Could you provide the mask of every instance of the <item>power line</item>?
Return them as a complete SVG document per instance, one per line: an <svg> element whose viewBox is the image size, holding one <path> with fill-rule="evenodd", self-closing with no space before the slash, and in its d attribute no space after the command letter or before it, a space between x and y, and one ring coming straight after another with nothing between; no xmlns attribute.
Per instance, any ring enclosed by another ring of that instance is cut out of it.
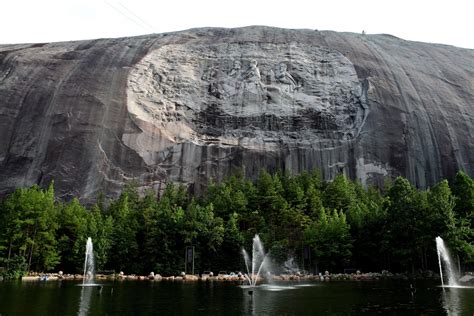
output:
<svg viewBox="0 0 474 316"><path fill-rule="evenodd" d="M118 4L124 9L135 17L151 30L154 31L155 31L155 28L133 12L126 7L120 2Z"/></svg>
<svg viewBox="0 0 474 316"><path fill-rule="evenodd" d="M106 0L102 0L113 9L124 17L131 21L138 26L147 31L149 30L144 26L144 24L143 23L138 20L138 21L132 18L128 15L126 14L121 10Z"/></svg>

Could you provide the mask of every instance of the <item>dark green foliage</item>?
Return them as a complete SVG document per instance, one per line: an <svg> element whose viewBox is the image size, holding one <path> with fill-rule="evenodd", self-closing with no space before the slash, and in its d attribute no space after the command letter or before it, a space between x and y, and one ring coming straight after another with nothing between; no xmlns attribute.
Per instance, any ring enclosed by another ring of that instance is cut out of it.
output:
<svg viewBox="0 0 474 316"><path fill-rule="evenodd" d="M340 272L345 268L355 268L365 271L379 271L383 269L394 271L411 271L436 268L436 255L434 238L439 235L447 242L454 255L463 263L474 263L474 231L472 227L474 195L474 182L467 174L459 172L451 188L446 180L425 191L414 188L406 179L399 177L385 187L383 193L372 187L366 189L359 183L348 180L344 175L339 175L331 182L324 182L317 171L295 175L284 172L272 174L262 170L255 184L240 175L232 176L219 183L210 182L207 192L198 197L189 196L185 187L168 184L160 196L151 190L141 197L133 183L127 186L118 199L108 202L102 195L96 204L87 209L76 198L67 203L55 203L53 185L44 191L37 186L17 190L0 202L0 262L6 277L17 278L31 270L41 271L62 270L69 273L82 271L86 239L90 236L93 241L97 268L134 273L147 274L152 271L164 275L178 274L185 269L184 254L187 245L195 248L195 272L227 270L234 271L243 270L241 247L249 249L254 235L259 234L274 263L281 264L291 256L299 265L303 263L303 250L309 246L311 259L306 258L301 269Z"/></svg>
<svg viewBox="0 0 474 316"><path fill-rule="evenodd" d="M82 271L82 260L84 256L84 246L87 240L88 220L88 214L85 208L80 204L78 200L74 198L72 201L59 208L59 228L57 232L58 248L62 258L59 269L63 271L69 271L77 273Z"/></svg>
<svg viewBox="0 0 474 316"><path fill-rule="evenodd" d="M352 204L347 214L347 220L350 226L351 235L353 240L352 257L352 263L355 268L364 271L378 271L386 267L384 261L380 259L384 257L383 246L383 242L386 231L386 226L387 214L385 209L382 204L383 200L378 192L371 192L370 189L365 198Z"/></svg>
<svg viewBox="0 0 474 316"><path fill-rule="evenodd" d="M21 256L16 255L12 257L12 258L4 260L3 264L5 264L8 268L2 273L0 275L4 277L5 279L10 280L14 280L19 279L26 274L27 267L27 263L25 258Z"/></svg>
<svg viewBox="0 0 474 316"><path fill-rule="evenodd" d="M111 244L108 256L110 264L107 267L111 269L116 269L122 271L136 271L141 263L134 258L138 258L138 245L136 237L138 230L137 214L136 213L137 202L133 198L129 199L129 194L126 190L120 197L119 199L110 205L109 212L113 220L113 228L111 234Z"/></svg>
<svg viewBox="0 0 474 316"><path fill-rule="evenodd" d="M19 256L24 258L26 262L27 272L31 269L38 270L48 270L53 268L59 263L60 259L57 244L56 232L58 228L58 218L57 209L54 202L54 191L52 183L47 190L42 190L38 187L34 186L28 189L19 189L6 198L3 204L1 217L1 221L5 226L0 239L2 245L0 249L6 259L8 264L13 256Z"/></svg>
<svg viewBox="0 0 474 316"><path fill-rule="evenodd" d="M383 249L394 258L390 263L397 263L393 268L414 271L415 263L422 255L422 248L426 241L425 234L430 233L429 221L427 220L426 194L417 190L404 178L398 177L394 182L388 193L388 197L386 205L387 209L387 224L385 238L387 248ZM434 236L431 241L436 237Z"/></svg>
<svg viewBox="0 0 474 316"><path fill-rule="evenodd" d="M314 252L314 255L320 266L325 269L334 271L336 268L347 265L351 257L352 240L350 235L349 226L347 223L345 214L341 211L334 210L329 212L322 210L318 220L312 223L305 231L305 241L307 245L311 246Z"/></svg>
<svg viewBox="0 0 474 316"><path fill-rule="evenodd" d="M238 224L239 220L239 216L236 212L232 214L230 214L229 218L225 225L224 232L223 240L220 246L217 250L214 258L216 259L220 258L220 261L208 260L207 266L202 267L206 270L212 270L214 266L218 267L222 267L228 270L234 271L238 271L242 269L241 256L241 250L243 246L244 240L243 234L240 232ZM226 254L225 256L218 254Z"/></svg>
<svg viewBox="0 0 474 316"><path fill-rule="evenodd" d="M96 269L99 271L104 269L109 260L108 256L112 246L112 237L114 221L111 215L103 214L98 206L94 205L88 213L87 222L86 236L92 238L94 246ZM84 255L85 240L80 246L82 255ZM81 260L80 270L83 269Z"/></svg>
<svg viewBox="0 0 474 316"><path fill-rule="evenodd" d="M454 209L458 216L469 219L471 221L471 225L474 218L474 180L465 173L460 170L456 175L453 186L453 192L456 197L456 204Z"/></svg>
<svg viewBox="0 0 474 316"><path fill-rule="evenodd" d="M338 174L332 182L329 183L324 191L324 203L328 209L336 209L340 210L347 211L351 205L355 202L356 196L355 188L353 183L346 178L343 174Z"/></svg>

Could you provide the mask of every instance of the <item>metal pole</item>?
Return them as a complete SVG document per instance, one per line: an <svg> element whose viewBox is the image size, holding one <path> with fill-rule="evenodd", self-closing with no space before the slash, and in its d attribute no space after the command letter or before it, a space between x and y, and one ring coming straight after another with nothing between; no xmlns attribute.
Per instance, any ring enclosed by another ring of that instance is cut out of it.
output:
<svg viewBox="0 0 474 316"><path fill-rule="evenodd" d="M309 248L309 270L313 270L312 272L314 273L314 269L312 268L311 257L311 248Z"/></svg>
<svg viewBox="0 0 474 316"><path fill-rule="evenodd" d="M193 257L192 264L192 275L194 275L194 256L195 258L194 253L194 251L195 249L193 245L192 250L193 248L192 255L192 259Z"/></svg>
<svg viewBox="0 0 474 316"><path fill-rule="evenodd" d="M305 268L305 255L306 255L305 251L305 247L303 243L302 244L302 261L303 273L306 269Z"/></svg>
<svg viewBox="0 0 474 316"><path fill-rule="evenodd" d="M461 274L461 271L460 258L458 253L457 255L458 271L458 275L459 277L463 276Z"/></svg>

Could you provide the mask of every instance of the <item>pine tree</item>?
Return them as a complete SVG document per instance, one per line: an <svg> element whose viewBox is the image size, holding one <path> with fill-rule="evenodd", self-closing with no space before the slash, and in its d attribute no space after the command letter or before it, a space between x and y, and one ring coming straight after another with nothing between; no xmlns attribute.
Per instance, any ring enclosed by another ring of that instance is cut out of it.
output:
<svg viewBox="0 0 474 316"><path fill-rule="evenodd" d="M453 192L456 197L456 205L454 210L459 218L465 218L470 221L471 226L473 226L474 216L474 180L462 171L460 171L456 174L453 186Z"/></svg>
<svg viewBox="0 0 474 316"><path fill-rule="evenodd" d="M329 209L336 209L340 210L347 211L356 198L356 195L353 184L342 174L338 174L333 181L328 184L324 192L324 205Z"/></svg>
<svg viewBox="0 0 474 316"><path fill-rule="evenodd" d="M75 198L68 203L61 206L59 212L59 228L57 232L58 249L62 259L61 261L60 268L63 271L80 272L82 267L81 262L84 256L84 245L86 244L88 223L87 218L87 213L85 209L76 198Z"/></svg>

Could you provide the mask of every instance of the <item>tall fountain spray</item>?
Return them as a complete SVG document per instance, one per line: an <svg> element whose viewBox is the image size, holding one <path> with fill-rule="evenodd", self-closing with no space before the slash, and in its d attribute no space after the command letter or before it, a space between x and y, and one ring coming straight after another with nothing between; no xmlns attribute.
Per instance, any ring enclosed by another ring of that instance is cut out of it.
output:
<svg viewBox="0 0 474 316"><path fill-rule="evenodd" d="M444 269L446 273L449 287L455 287L459 286L457 282L457 276L453 267L452 260L448 251L442 238L438 236L436 239L437 250L439 266L440 270L440 274L442 286L444 286L444 279L443 274L442 261L444 264Z"/></svg>
<svg viewBox="0 0 474 316"><path fill-rule="evenodd" d="M242 251L247 270L247 274L246 277L248 281L250 286L255 286L258 280L259 276L262 271L262 269L265 265L267 256L266 255L261 241L257 233L253 239L252 252L252 259L244 248Z"/></svg>
<svg viewBox="0 0 474 316"><path fill-rule="evenodd" d="M84 267L83 285L89 285L94 284L95 276L95 267L94 262L93 245L90 236L87 240Z"/></svg>

